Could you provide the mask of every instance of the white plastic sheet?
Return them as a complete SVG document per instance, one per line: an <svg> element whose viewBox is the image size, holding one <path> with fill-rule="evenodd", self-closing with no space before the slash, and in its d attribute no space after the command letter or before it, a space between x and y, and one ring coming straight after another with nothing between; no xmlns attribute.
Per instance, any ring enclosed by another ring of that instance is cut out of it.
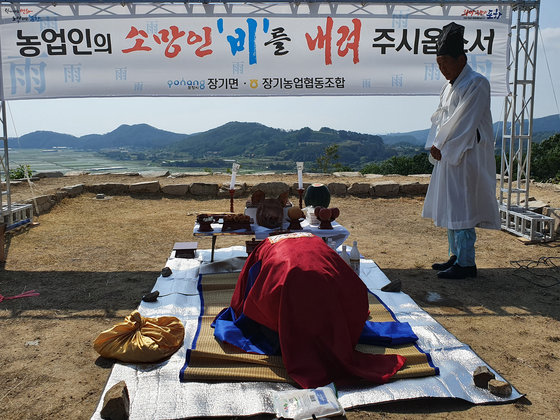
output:
<svg viewBox="0 0 560 420"><path fill-rule="evenodd" d="M255 382L219 383L179 382L179 373L184 363L187 349L191 346L197 329L200 303L196 290L200 265L204 264L206 273L212 267L227 271L239 266L239 258L247 255L243 246L216 250L214 265L200 262L209 259L209 250L198 251L198 259L169 258L166 265L173 270L172 277L158 277L153 290L172 294L159 298L157 302L151 303L142 302L139 308L141 315L152 317L166 315L177 316L185 325L185 345L165 363L145 366L115 364L92 419L99 419L104 394L112 386L123 379L127 384L131 402L130 419L174 419L194 417L243 416L275 412L272 397L275 392L295 389L292 385L275 383ZM462 343L446 330L404 293L387 293L379 290L390 281L372 260L361 260L361 277L370 290L378 295L399 320L409 322L419 339L417 343L422 350L429 352L434 363L441 370L438 376L399 380L382 385L338 388L338 399L344 409L415 398L458 398L477 404L514 401L522 396L514 387L511 397L501 398L493 395L488 391L475 386L472 379L472 373L477 366L486 365L466 344ZM495 370L497 380L504 380Z"/></svg>

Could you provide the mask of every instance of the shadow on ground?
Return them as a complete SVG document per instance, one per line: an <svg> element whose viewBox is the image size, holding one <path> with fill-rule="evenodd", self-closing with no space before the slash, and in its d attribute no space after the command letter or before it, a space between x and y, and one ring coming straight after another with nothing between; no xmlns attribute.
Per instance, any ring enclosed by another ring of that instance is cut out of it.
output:
<svg viewBox="0 0 560 420"><path fill-rule="evenodd" d="M382 269L389 279L402 281L402 291L407 294L422 307L427 309L432 306L454 308L455 310L445 314L449 316L467 317L472 316L531 316L536 315L545 316L560 320L560 268L553 268L515 269L478 269L478 278L461 280L449 280L437 278L435 270L418 270Z"/></svg>
<svg viewBox="0 0 560 420"><path fill-rule="evenodd" d="M476 279L456 280L438 279L433 270L395 269L382 269L389 279L402 281L402 291L410 296L422 307L444 307L456 309L445 316L525 316L540 315L560 320L560 269L554 267L527 269L480 269ZM136 307L144 294L150 291L160 272L135 272L23 271L12 271L0 270L0 291L5 296L13 296L28 290L36 290L41 296L3 301L2 309L8 309L12 316L33 316L37 310L56 310L77 312L92 310L104 310L108 315L119 309L128 309ZM33 310L33 314L25 313Z"/></svg>
<svg viewBox="0 0 560 420"><path fill-rule="evenodd" d="M8 312L0 312L0 318L61 318L56 312L60 311L73 318L89 318L93 317L104 318L112 318L117 310L124 309L129 310L138 306L143 295L151 290L159 274L158 272L116 272L42 271L12 271L0 270L0 292L6 297L15 296L25 291L34 290L41 294L37 296L10 300L5 300L0 308ZM103 310L103 312L95 315L87 312Z"/></svg>

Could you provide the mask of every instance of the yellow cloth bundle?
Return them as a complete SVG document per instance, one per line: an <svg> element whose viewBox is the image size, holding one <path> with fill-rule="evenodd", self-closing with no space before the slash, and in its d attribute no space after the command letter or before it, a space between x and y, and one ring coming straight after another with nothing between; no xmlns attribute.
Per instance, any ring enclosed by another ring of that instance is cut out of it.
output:
<svg viewBox="0 0 560 420"><path fill-rule="evenodd" d="M94 348L102 357L115 359L125 362L157 362L171 355L179 349L184 340L184 327L178 318L169 316L154 318L142 317L136 309L120 323L108 330L102 332L94 341Z"/></svg>

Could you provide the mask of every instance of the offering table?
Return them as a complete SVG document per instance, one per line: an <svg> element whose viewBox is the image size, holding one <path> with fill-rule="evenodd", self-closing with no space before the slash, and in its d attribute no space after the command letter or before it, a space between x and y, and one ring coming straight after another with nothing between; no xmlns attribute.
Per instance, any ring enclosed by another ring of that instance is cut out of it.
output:
<svg viewBox="0 0 560 420"><path fill-rule="evenodd" d="M214 254L216 241L218 236L239 235L253 236L258 240L266 239L272 233L279 230L286 231L289 224L287 221L283 223L282 229L272 229L256 224L250 224L250 230L244 229L225 231L222 230L223 225L220 223L211 223L212 231L200 231L200 225L196 222L193 231L193 235L200 237L212 236L211 262L214 262ZM301 223L302 230L294 230L291 232L309 232L324 239L326 242L330 237L336 247L342 245L349 235L349 231L337 222L332 222L332 229L319 229L319 225L310 225L308 221L304 219Z"/></svg>

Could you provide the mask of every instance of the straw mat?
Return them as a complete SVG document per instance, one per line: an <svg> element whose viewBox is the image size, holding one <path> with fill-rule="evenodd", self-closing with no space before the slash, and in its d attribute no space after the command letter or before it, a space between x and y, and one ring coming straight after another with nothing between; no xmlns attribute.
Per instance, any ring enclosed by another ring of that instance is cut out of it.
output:
<svg viewBox="0 0 560 420"><path fill-rule="evenodd" d="M213 330L210 326L215 316L223 309L228 307L238 278L238 273L202 275L201 280L204 308L200 321L200 329L195 348L190 350L188 366L184 371L183 381L257 381L294 383L288 375L283 365L282 357L246 353L227 343L222 343L214 338ZM430 365L428 356L412 344L388 347L358 344L357 350L364 353L379 354L398 354L407 358L406 364L393 378L398 379L436 375L436 370ZM392 315L378 299L375 295L369 294L370 316L369 320L379 322L388 322L395 321Z"/></svg>

